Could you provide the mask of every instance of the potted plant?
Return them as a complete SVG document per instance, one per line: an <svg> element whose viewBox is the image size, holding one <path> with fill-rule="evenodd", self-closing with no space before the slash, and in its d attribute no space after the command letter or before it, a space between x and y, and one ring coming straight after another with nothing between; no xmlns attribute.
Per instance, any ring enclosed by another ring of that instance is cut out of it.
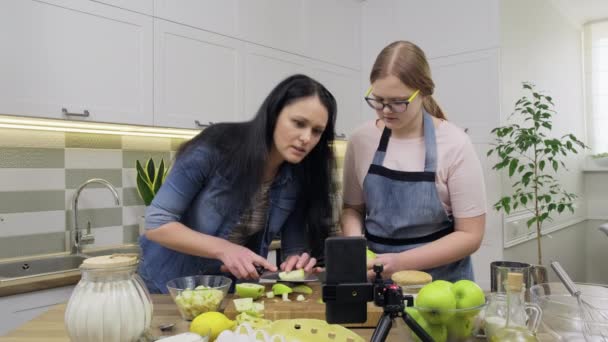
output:
<svg viewBox="0 0 608 342"><path fill-rule="evenodd" d="M157 167L153 159L150 157L143 167L139 160L136 161L136 169L137 173L136 180L138 194L146 206L150 205L154 197L159 190L167 175L170 168L165 167L164 159L161 160ZM143 233L143 218L140 222L140 234Z"/></svg>
<svg viewBox="0 0 608 342"><path fill-rule="evenodd" d="M527 221L528 228L535 226L537 243L538 265L542 265L541 231L544 222L551 219L551 215L567 210L574 212L573 204L577 196L563 189L560 183L554 176L560 168L565 168L563 158L571 154L577 154L579 150L587 147L572 134L566 134L559 138L548 136L552 129L552 118L555 113L552 98L536 91L533 84L524 82L522 87L527 93L516 102L514 111L508 119L517 119L517 123L495 128L491 131L495 136L495 146L487 152L487 156L497 153L498 161L492 168L496 170L506 170L509 177L512 181L512 194L503 197L493 206L497 211L503 210L507 214L518 208L528 211L532 215Z"/></svg>

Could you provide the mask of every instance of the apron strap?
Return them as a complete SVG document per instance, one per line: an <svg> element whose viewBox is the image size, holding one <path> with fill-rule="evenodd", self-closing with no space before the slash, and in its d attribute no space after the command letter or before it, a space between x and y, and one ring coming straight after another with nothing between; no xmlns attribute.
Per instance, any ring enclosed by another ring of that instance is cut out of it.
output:
<svg viewBox="0 0 608 342"><path fill-rule="evenodd" d="M432 118L432 116L423 109L423 118L424 116L423 125L424 130L425 152L425 172L435 172L437 168L437 150L435 130Z"/></svg>
<svg viewBox="0 0 608 342"><path fill-rule="evenodd" d="M366 239L372 242L385 245L398 246L426 243L434 241L454 232L454 226L452 225L448 227L428 235L412 238L387 238L374 235L370 234L366 228L365 235Z"/></svg>

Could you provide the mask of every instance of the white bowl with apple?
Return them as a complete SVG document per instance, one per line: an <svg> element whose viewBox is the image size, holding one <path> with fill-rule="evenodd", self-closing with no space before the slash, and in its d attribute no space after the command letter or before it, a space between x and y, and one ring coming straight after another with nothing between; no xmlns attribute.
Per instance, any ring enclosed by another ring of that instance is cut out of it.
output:
<svg viewBox="0 0 608 342"><path fill-rule="evenodd" d="M486 300L484 292L475 282L468 280L461 280L454 283L442 280L437 280L422 287L416 297L414 306L406 308L406 312L433 337L436 342L455 341L466 341L478 334L483 322L481 314L486 305Z"/></svg>

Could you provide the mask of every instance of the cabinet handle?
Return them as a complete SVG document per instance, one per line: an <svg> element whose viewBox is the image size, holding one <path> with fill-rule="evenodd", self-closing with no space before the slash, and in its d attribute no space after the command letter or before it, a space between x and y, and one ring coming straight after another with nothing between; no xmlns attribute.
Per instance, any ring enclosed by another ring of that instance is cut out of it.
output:
<svg viewBox="0 0 608 342"><path fill-rule="evenodd" d="M336 138L340 139L344 139L346 138L346 134L344 133L338 133L337 135L336 133Z"/></svg>
<svg viewBox="0 0 608 342"><path fill-rule="evenodd" d="M464 131L464 132L468 134L469 130L469 128L465 128Z"/></svg>
<svg viewBox="0 0 608 342"><path fill-rule="evenodd" d="M201 128L206 128L214 124L213 122L209 121L209 123L207 124L202 124L199 120L195 120L195 123L196 127Z"/></svg>
<svg viewBox="0 0 608 342"><path fill-rule="evenodd" d="M67 112L69 111L65 108L62 108L62 111L63 115L67 116L84 117L89 117L90 115L89 111L85 109L83 113L75 113Z"/></svg>

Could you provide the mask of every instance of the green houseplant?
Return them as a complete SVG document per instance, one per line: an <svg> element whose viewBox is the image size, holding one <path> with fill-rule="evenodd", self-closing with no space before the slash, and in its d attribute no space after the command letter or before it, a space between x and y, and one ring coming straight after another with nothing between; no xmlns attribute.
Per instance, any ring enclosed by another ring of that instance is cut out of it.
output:
<svg viewBox="0 0 608 342"><path fill-rule="evenodd" d="M157 167L153 159L150 157L146 162L144 167L138 159L136 162L137 180L136 178L137 186L137 190L140 197L148 207L164 181L169 170L169 168L165 166L164 159L161 160Z"/></svg>
<svg viewBox="0 0 608 342"><path fill-rule="evenodd" d="M495 144L487 153L487 157L495 153L499 159L492 169L508 171L508 175L512 182L512 194L503 197L493 206L497 210L502 210L507 214L518 208L523 209L531 213L531 217L527 221L528 228L535 226L536 234L538 258L538 264L542 266L541 230L544 222L551 219L551 215L557 212L559 214L567 209L574 213L573 203L578 196L563 189L559 182L554 176L560 168L565 168L563 158L571 154L577 154L579 150L587 147L572 134L566 134L559 138L548 137L552 129L552 118L555 113L552 98L536 91L533 84L524 82L523 88L527 95L522 96L515 104L515 110L508 119L517 119L517 123L495 128L491 131L495 136Z"/></svg>

